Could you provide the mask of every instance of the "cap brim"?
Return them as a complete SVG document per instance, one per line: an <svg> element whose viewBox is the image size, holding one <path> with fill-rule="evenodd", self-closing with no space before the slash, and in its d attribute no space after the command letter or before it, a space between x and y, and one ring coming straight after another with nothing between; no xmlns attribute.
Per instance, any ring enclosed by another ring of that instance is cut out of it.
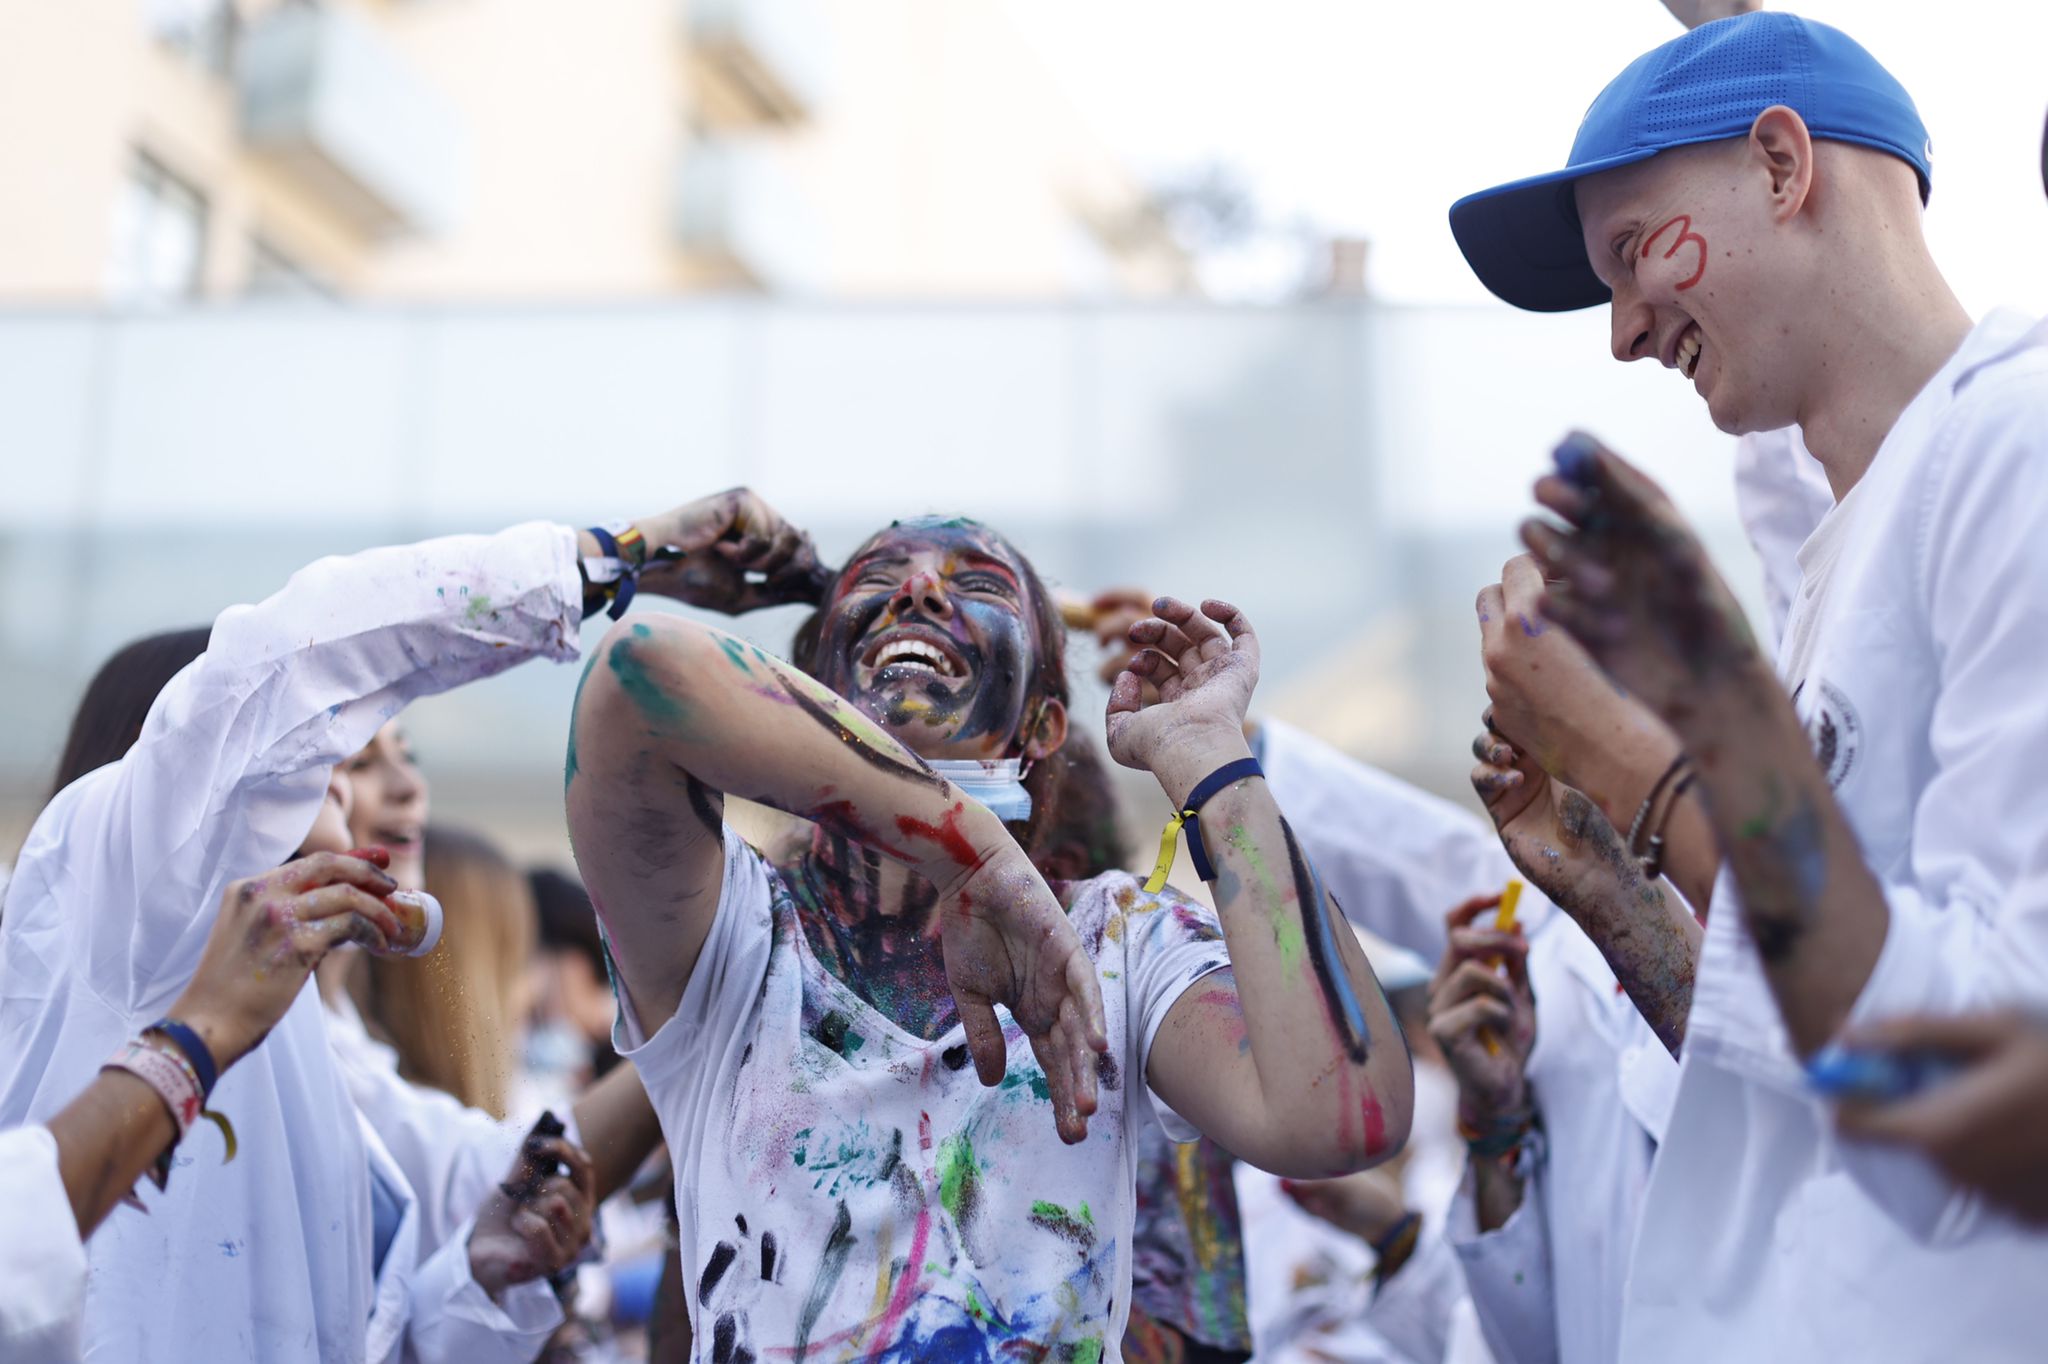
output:
<svg viewBox="0 0 2048 1364"><path fill-rule="evenodd" d="M1473 271L1493 294L1515 307L1538 312L1570 311L1607 303L1611 294L1588 263L1573 193L1576 182L1588 176L1649 159L1654 149L1590 162L1480 191L1458 200L1450 210L1451 231Z"/></svg>

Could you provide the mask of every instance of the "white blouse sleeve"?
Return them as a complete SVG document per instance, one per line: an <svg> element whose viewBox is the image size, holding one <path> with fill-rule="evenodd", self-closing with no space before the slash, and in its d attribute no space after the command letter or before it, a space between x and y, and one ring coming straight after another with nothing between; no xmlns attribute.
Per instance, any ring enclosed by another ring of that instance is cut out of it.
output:
<svg viewBox="0 0 2048 1364"><path fill-rule="evenodd" d="M194 970L226 882L284 862L300 846L319 808L331 767L356 750L411 700L490 675L538 654L565 661L576 656L582 602L571 530L536 522L491 536L458 536L316 561L259 605L232 607L216 620L207 651L164 687L134 748L123 760L82 778L56 799L24 848L20 872L92 913L72 917L76 963L93 990L121 1014L142 1013L179 988Z"/></svg>
<svg viewBox="0 0 2048 1364"><path fill-rule="evenodd" d="M1462 1263L1469 1292L1487 1342L1499 1364L1556 1364L1559 1358L1558 1316L1541 1165L1537 1164L1527 1174L1522 1203L1500 1228L1482 1232L1477 1225L1473 1175L1469 1168L1448 1214L1446 1236Z"/></svg>
<svg viewBox="0 0 2048 1364"><path fill-rule="evenodd" d="M87 1263L73 1212L60 1175L56 1140L46 1128L35 1126L0 1132L0 1208L4 1208L4 1235L0 1235L0 1360L32 1362L77 1360L81 1346L81 1324Z"/></svg>

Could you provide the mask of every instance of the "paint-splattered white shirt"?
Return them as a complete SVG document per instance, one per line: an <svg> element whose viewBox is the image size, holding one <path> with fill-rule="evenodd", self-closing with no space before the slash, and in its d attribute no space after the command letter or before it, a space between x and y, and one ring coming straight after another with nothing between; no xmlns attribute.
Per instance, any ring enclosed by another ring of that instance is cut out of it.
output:
<svg viewBox="0 0 2048 1364"><path fill-rule="evenodd" d="M1148 896L1129 875L1114 872L1074 888L1070 917L1097 966L1110 1042L1088 1139L1072 1148L1059 1142L1044 1081L1020 1029L999 1009L1009 1043L1009 1072L999 1088L979 1084L959 1026L929 1043L900 1029L824 969L810 950L781 876L728 829L723 889L715 923L676 1012L650 1037L622 1006L618 1048L635 1062L662 1122L675 1165L684 1264L697 1359L727 1364L771 1360L999 1360L1116 1361L1128 1309L1135 1172L1132 1139L1147 1105L1179 1140L1195 1132L1150 1094L1143 1077L1150 1041L1183 990L1229 963L1214 913L1171 892Z"/></svg>

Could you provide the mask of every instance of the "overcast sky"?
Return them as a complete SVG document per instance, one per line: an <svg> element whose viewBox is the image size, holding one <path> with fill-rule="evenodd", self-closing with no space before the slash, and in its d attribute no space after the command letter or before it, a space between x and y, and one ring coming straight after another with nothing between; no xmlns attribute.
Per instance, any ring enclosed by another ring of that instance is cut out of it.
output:
<svg viewBox="0 0 2048 1364"><path fill-rule="evenodd" d="M1483 301L1488 297L1465 268L1445 224L1448 204L1470 190L1561 165L1586 104L1630 59L1681 31L1656 0L1432 0L1406 5L1349 0L1007 0L1018 25L1113 146L1148 174L1221 160L1243 173L1274 220L1308 219L1327 231L1371 239L1370 285L1385 298L1416 302ZM2048 5L2036 0L1811 0L1797 11L1850 32L1892 70L1913 94L1933 137L1936 181L1928 226L1938 259L1973 313L2005 301L2048 312L2048 209L2040 179L2039 150L2048 88ZM1255 258L1240 269L1243 289L1254 294L1272 276Z"/></svg>

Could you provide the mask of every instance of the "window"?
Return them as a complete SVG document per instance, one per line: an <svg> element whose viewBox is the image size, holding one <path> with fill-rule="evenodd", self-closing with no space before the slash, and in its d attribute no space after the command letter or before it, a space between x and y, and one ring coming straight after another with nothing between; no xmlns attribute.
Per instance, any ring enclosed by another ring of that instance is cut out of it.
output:
<svg viewBox="0 0 2048 1364"><path fill-rule="evenodd" d="M333 290L317 273L306 267L261 235L251 239L251 264L244 292L251 297L280 300L331 300L334 296Z"/></svg>
<svg viewBox="0 0 2048 1364"><path fill-rule="evenodd" d="M233 0L145 0L145 19L150 32L159 41L213 75L225 76L230 69L241 23Z"/></svg>
<svg viewBox="0 0 2048 1364"><path fill-rule="evenodd" d="M200 292L205 250L207 207L202 194L147 155L139 152L116 201L112 256L108 272L108 291L116 301L126 303L158 303L196 297Z"/></svg>

